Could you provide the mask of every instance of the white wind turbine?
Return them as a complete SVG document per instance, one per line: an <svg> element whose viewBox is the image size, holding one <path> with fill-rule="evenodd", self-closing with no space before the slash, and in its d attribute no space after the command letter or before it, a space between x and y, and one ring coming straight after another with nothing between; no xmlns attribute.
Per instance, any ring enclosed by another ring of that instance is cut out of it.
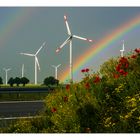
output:
<svg viewBox="0 0 140 140"><path fill-rule="evenodd" d="M37 56L37 55L46 43L45 41L37 51L35 54L24 53L20 53L20 54L29 56L33 56L35 59L35 84L37 84L37 65L39 70L40 70L40 67L39 62Z"/></svg>
<svg viewBox="0 0 140 140"><path fill-rule="evenodd" d="M7 85L8 73L8 71L12 70L9 68L7 69L3 68L3 70L4 70L6 75L5 76L5 84Z"/></svg>
<svg viewBox="0 0 140 140"><path fill-rule="evenodd" d="M24 64L22 64L22 77L24 77Z"/></svg>
<svg viewBox="0 0 140 140"><path fill-rule="evenodd" d="M120 50L121 54L121 57L125 56L124 55L124 50L125 52L124 47L124 39L123 42L122 50Z"/></svg>
<svg viewBox="0 0 140 140"><path fill-rule="evenodd" d="M67 20L67 16L65 14L64 16L64 20L66 25L68 36L68 38L64 41L62 45L56 49L57 54L67 43L70 43L70 65L69 63L70 71L70 82L73 82L73 69L72 66L73 68L72 59L72 39L74 38L86 41L91 42L93 42L93 40L85 38L75 35L72 34L69 27Z"/></svg>
<svg viewBox="0 0 140 140"><path fill-rule="evenodd" d="M54 65L51 66L54 68L55 68L55 79L58 79L57 74L57 70L60 65L61 67L61 64L60 64L56 66Z"/></svg>

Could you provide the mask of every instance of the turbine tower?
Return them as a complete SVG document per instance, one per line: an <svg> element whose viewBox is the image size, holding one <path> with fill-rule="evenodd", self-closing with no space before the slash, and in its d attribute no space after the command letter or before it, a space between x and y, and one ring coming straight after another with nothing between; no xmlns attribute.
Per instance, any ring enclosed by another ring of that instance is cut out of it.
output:
<svg viewBox="0 0 140 140"><path fill-rule="evenodd" d="M124 50L125 52L124 47L124 39L123 42L122 50L120 50L121 54L121 57L125 56L124 55Z"/></svg>
<svg viewBox="0 0 140 140"><path fill-rule="evenodd" d="M22 77L24 77L24 64L22 64Z"/></svg>
<svg viewBox="0 0 140 140"><path fill-rule="evenodd" d="M86 41L91 42L93 42L93 40L85 38L75 35L72 34L69 27L67 19L67 17L68 16L64 15L64 20L66 25L68 37L62 44L61 46L56 49L56 53L58 53L65 45L69 43L70 47L70 61L69 65L70 69L70 82L73 82L73 71L72 56L72 39L74 38Z"/></svg>
<svg viewBox="0 0 140 140"><path fill-rule="evenodd" d="M57 75L57 71L58 67L62 64L60 64L56 66L54 65L51 66L54 68L55 68L55 79L58 79Z"/></svg>
<svg viewBox="0 0 140 140"><path fill-rule="evenodd" d="M37 51L35 54L23 53L19 53L22 55L33 56L35 59L35 86L37 83L37 66L40 71L40 67L39 62L37 56L37 55L46 43L45 41Z"/></svg>
<svg viewBox="0 0 140 140"><path fill-rule="evenodd" d="M5 78L5 84L7 85L8 73L8 71L12 70L9 68L7 69L3 68L3 69L5 72L6 73Z"/></svg>

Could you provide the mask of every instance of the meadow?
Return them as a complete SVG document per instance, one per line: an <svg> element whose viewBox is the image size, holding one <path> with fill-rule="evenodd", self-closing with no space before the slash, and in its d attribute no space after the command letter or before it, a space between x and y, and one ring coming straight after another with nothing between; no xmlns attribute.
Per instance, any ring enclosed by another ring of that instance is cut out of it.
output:
<svg viewBox="0 0 140 140"><path fill-rule="evenodd" d="M89 68L82 69L80 73L83 73L84 77L82 81L78 83L67 84L64 88L58 87L52 94L48 94L45 98L45 105L44 109L40 114L41 117L37 118L17 120L16 123L12 124L9 126L0 130L1 133L64 133L140 133L140 49L135 49L134 51L123 57L112 58L107 61L101 66L99 71L91 74Z"/></svg>

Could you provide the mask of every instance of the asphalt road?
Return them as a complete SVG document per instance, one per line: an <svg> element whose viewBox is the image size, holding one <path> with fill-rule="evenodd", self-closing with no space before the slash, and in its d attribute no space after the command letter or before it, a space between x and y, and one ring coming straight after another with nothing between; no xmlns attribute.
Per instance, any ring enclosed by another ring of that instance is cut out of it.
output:
<svg viewBox="0 0 140 140"><path fill-rule="evenodd" d="M32 116L36 115L41 109L43 109L44 104L43 101L39 100L37 101L12 101L0 102L0 119L3 118L21 117L25 117Z"/></svg>

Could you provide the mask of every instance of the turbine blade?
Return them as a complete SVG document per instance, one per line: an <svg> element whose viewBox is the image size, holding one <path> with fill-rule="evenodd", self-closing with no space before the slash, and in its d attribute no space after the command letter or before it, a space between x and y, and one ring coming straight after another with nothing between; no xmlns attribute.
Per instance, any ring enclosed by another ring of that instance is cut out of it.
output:
<svg viewBox="0 0 140 140"><path fill-rule="evenodd" d="M35 60L37 64L39 71L40 69L40 67L39 62L37 57L35 55Z"/></svg>
<svg viewBox="0 0 140 140"><path fill-rule="evenodd" d="M78 39L83 40L90 42L93 42L93 40L85 38L75 35L73 35L73 37Z"/></svg>
<svg viewBox="0 0 140 140"><path fill-rule="evenodd" d="M68 24L67 17L68 16L64 15L64 19L66 26L68 35L71 35L71 32Z"/></svg>
<svg viewBox="0 0 140 140"><path fill-rule="evenodd" d="M57 68L62 65L60 64L57 66Z"/></svg>
<svg viewBox="0 0 140 140"><path fill-rule="evenodd" d="M35 55L37 55L46 43L45 41L38 50Z"/></svg>
<svg viewBox="0 0 140 140"><path fill-rule="evenodd" d="M63 43L61 46L56 49L56 53L58 53L67 43L71 40L69 36Z"/></svg>
<svg viewBox="0 0 140 140"><path fill-rule="evenodd" d="M33 56L35 55L33 54L23 53L19 53L22 55Z"/></svg>

